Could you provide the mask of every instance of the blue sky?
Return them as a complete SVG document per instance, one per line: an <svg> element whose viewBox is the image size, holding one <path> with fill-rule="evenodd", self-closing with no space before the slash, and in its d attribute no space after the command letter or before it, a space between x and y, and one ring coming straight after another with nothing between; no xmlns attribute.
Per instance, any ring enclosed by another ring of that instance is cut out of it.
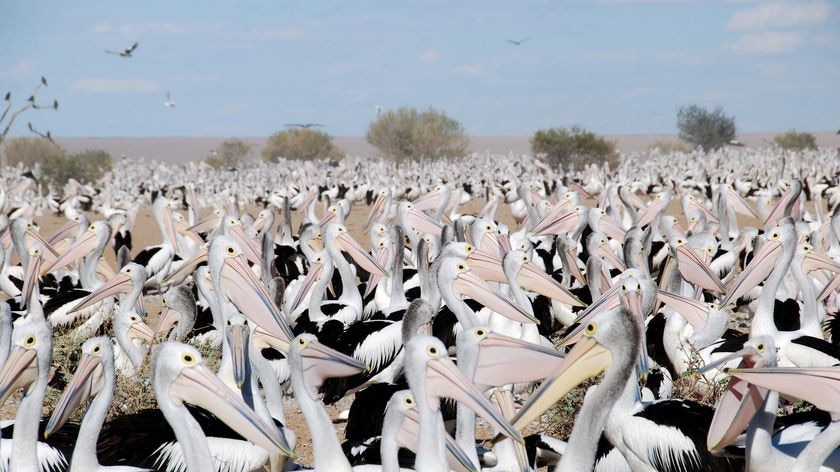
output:
<svg viewBox="0 0 840 472"><path fill-rule="evenodd" d="M10 89L17 100L24 100L43 73L51 83L39 96L60 101L60 110L25 114L16 125L16 134L25 134L26 120L59 136L264 136L291 122L318 122L334 136L362 136L374 114L374 105L390 108L404 105L440 108L461 122L474 135L525 135L544 127L578 124L604 134L675 133L675 110L683 104L720 105L736 117L740 132L771 132L793 128L816 131L840 128L840 3L824 1L666 0L411 2L357 0L352 2L225 1L59 2L42 0L4 1L0 7L0 94ZM125 49L135 40L141 44L131 59L105 54L104 49ZM168 90L178 105L173 109L162 106ZM505 40L532 37L518 47Z"/></svg>

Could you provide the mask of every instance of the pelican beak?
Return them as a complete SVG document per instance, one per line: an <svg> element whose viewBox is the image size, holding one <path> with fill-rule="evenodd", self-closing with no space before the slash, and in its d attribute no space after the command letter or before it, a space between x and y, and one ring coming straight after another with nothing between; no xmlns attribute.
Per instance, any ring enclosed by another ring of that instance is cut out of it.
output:
<svg viewBox="0 0 840 472"><path fill-rule="evenodd" d="M244 315L250 320L263 328L274 336L291 340L294 336L282 313L276 305L264 286L256 277L248 265L244 257L227 257L221 271L223 291Z"/></svg>
<svg viewBox="0 0 840 472"><path fill-rule="evenodd" d="M237 324L235 325L228 325L226 335L228 343L232 356L233 377L237 386L241 389L246 379L247 370L249 366L249 353L248 346L249 330L247 326Z"/></svg>
<svg viewBox="0 0 840 472"><path fill-rule="evenodd" d="M777 241L769 240L761 246L745 269L741 272L729 291L721 306L725 306L731 302L735 301L767 278L774 268L783 250L781 243Z"/></svg>
<svg viewBox="0 0 840 472"><path fill-rule="evenodd" d="M523 289L540 294L568 305L578 307L587 306L564 287L542 270L533 262L529 261L522 266L517 277L517 281Z"/></svg>
<svg viewBox="0 0 840 472"><path fill-rule="evenodd" d="M157 338L161 334L165 336L173 329L176 324L182 320L182 314L178 311L173 309L168 306L163 306L160 313L157 323L154 329L154 338Z"/></svg>
<svg viewBox="0 0 840 472"><path fill-rule="evenodd" d="M377 195L377 197L365 221L364 220L363 228L367 229L373 220L374 221L381 214L384 208L385 196L381 193Z"/></svg>
<svg viewBox="0 0 840 472"><path fill-rule="evenodd" d="M665 198L657 198L647 209L643 215L641 216L636 224L640 228L651 223L656 217L659 214L663 211L666 200Z"/></svg>
<svg viewBox="0 0 840 472"><path fill-rule="evenodd" d="M150 343L154 340L155 333L144 321L140 320L130 324L132 325L128 328L127 335L130 338L128 339L145 341Z"/></svg>
<svg viewBox="0 0 840 472"><path fill-rule="evenodd" d="M420 419L419 414L415 407L404 411L404 418L397 435L397 441L399 446L403 447L416 452L419 443ZM481 470L475 466L465 452L461 449L450 435L444 434L446 446L446 460L450 470L458 472L478 472Z"/></svg>
<svg viewBox="0 0 840 472"><path fill-rule="evenodd" d="M723 292L724 288L717 275L711 272L709 265L698 256L695 251L686 245L683 245L676 248L676 258L680 272L686 280L707 290L718 292Z"/></svg>
<svg viewBox="0 0 840 472"><path fill-rule="evenodd" d="M249 441L271 453L281 454L294 458L294 454L281 432L275 427L268 425L256 416L254 412L240 397L232 391L211 371L201 362L190 367L183 368L180 374L169 386L169 392L175 401L190 403L209 411Z"/></svg>
<svg viewBox="0 0 840 472"><path fill-rule="evenodd" d="M481 391L460 372L447 355L428 360L427 364L426 381L429 392L436 397L446 397L454 399L463 404L488 421L490 425L517 442L523 443L522 435L502 416L502 414L487 401Z"/></svg>
<svg viewBox="0 0 840 472"><path fill-rule="evenodd" d="M597 254L615 268L623 272L626 268L624 264L616 255L607 245L600 245L598 248Z"/></svg>
<svg viewBox="0 0 840 472"><path fill-rule="evenodd" d="M609 236L612 240L623 241L626 236L626 232L624 228L617 222L612 218L607 215L603 215L600 220L601 224L601 228L605 235Z"/></svg>
<svg viewBox="0 0 840 472"><path fill-rule="evenodd" d="M348 254L354 261L371 274L376 273L383 275L388 275L388 272L367 252L345 231L339 234L336 239L337 247Z"/></svg>
<svg viewBox="0 0 840 472"><path fill-rule="evenodd" d="M262 230L267 220L264 216L260 215L254 221L252 225L253 229L258 232Z"/></svg>
<svg viewBox="0 0 840 472"><path fill-rule="evenodd" d="M477 249L468 254L466 259L477 276L486 281L501 283L506 283L507 279L504 273L501 260L497 253L493 253L483 249Z"/></svg>
<svg viewBox="0 0 840 472"><path fill-rule="evenodd" d="M732 188L728 188L724 195L725 198L728 204L731 205L734 211L743 215L752 217L757 220L762 220L743 198L740 194L736 193Z"/></svg>
<svg viewBox="0 0 840 472"><path fill-rule="evenodd" d="M119 273L113 278L101 286L85 298L70 311L75 312L91 306L100 301L108 297L123 293L129 293L133 286L131 278L123 273Z"/></svg>
<svg viewBox="0 0 840 472"><path fill-rule="evenodd" d="M77 238L75 242L68 247L65 252L52 263L42 268L41 275L52 272L62 267L70 265L89 254L95 249L98 243L95 231L87 230L82 235Z"/></svg>
<svg viewBox="0 0 840 472"><path fill-rule="evenodd" d="M545 380L537 391L533 393L528 401L512 420L512 424L516 430L522 430L530 423L538 418L571 390L590 378L598 375L609 367L612 362L612 354L592 337L583 337L565 357L557 371Z"/></svg>
<svg viewBox="0 0 840 472"><path fill-rule="evenodd" d="M806 270L809 273L816 270L828 270L835 273L840 273L840 265L833 260L827 257L811 251L804 256L803 266Z"/></svg>
<svg viewBox="0 0 840 472"><path fill-rule="evenodd" d="M306 274L297 291L288 310L294 314L311 289L320 278L323 271L323 264L319 263L315 263L310 266L310 270Z"/></svg>
<svg viewBox="0 0 840 472"><path fill-rule="evenodd" d="M363 298L366 298L377 286L381 281L384 275L376 273L370 273L370 276L366 285ZM381 247L377 249L374 260L379 267L385 267L389 254L389 249L386 247Z"/></svg>
<svg viewBox="0 0 840 472"><path fill-rule="evenodd" d="M497 238L498 245L501 249L500 254L506 253L512 250L510 238L509 234L499 234Z"/></svg>
<svg viewBox="0 0 840 472"><path fill-rule="evenodd" d="M491 331L479 343L480 349L473 378L476 385L493 387L516 383L532 382L546 378L558 368L563 359L563 355L556 350Z"/></svg>
<svg viewBox="0 0 840 472"><path fill-rule="evenodd" d="M85 401L101 392L104 386L104 369L100 357L84 353L70 382L62 393L50 418L44 433L45 438L57 431L69 420L75 410L79 408Z"/></svg>
<svg viewBox="0 0 840 472"><path fill-rule="evenodd" d="M643 326L645 322L645 316L641 304L642 302L641 295L638 290L624 290L624 302L629 312L638 319ZM641 374L646 379L649 372L649 357L647 347L647 342L642 342L639 357L639 362L638 367Z"/></svg>
<svg viewBox="0 0 840 472"><path fill-rule="evenodd" d="M5 363L0 370L0 406L2 406L10 396L20 389L28 390L31 385L37 380L39 369L37 359L37 353L35 349L26 349L20 346L13 346L9 355Z"/></svg>
<svg viewBox="0 0 840 472"><path fill-rule="evenodd" d="M575 321L578 325L561 340L558 346L566 346L577 342L581 339L583 330L590 319L599 313L615 309L619 307L621 302L619 295L619 290L622 284L615 284L602 294L600 298L587 307L579 316Z"/></svg>
<svg viewBox="0 0 840 472"><path fill-rule="evenodd" d="M427 193L419 197L412 202L412 206L418 211L437 209L442 203L442 187L438 187Z"/></svg>
<svg viewBox="0 0 840 472"><path fill-rule="evenodd" d="M525 312L508 299L502 297L498 294L483 280L471 270L469 269L458 274L453 283L452 289L456 294L474 299L489 309L519 323L534 323L539 324L539 321L532 315Z"/></svg>
<svg viewBox="0 0 840 472"><path fill-rule="evenodd" d="M532 231L536 236L559 235L565 234L576 229L580 222L580 215L577 211L571 210L559 215L552 214L553 212L549 213L543 220L538 223Z"/></svg>
<svg viewBox="0 0 840 472"><path fill-rule="evenodd" d="M47 241L51 244L55 244L68 238L72 238L74 230L78 230L79 226L79 222L69 220L57 230L55 234L50 237Z"/></svg>
<svg viewBox="0 0 840 472"><path fill-rule="evenodd" d="M764 367L765 361L759 357L759 363L754 363L751 359L758 354L754 348L747 346L740 350L727 355L707 364L703 367L696 370L697 374L703 375L708 372L720 368L737 359L743 359L741 366L744 367Z"/></svg>
<svg viewBox="0 0 840 472"><path fill-rule="evenodd" d="M163 215L164 231L166 235L171 242L172 246L174 249L175 253L179 253L180 251L176 232L172 216L172 209L170 205L166 205L163 211Z"/></svg>
<svg viewBox="0 0 840 472"><path fill-rule="evenodd" d="M421 234L425 233L440 236L442 231L442 225L434 220L424 213L413 208L408 210L405 218L408 225Z"/></svg>
<svg viewBox="0 0 840 472"><path fill-rule="evenodd" d="M709 313L708 307L703 303L697 300L691 299L672 293L660 290L657 295L658 299L668 306L672 308L690 324L691 324L695 331L699 331L705 327Z"/></svg>
<svg viewBox="0 0 840 472"><path fill-rule="evenodd" d="M174 285L179 285L184 282L188 276L192 274L198 266L208 261L208 250L206 246L198 250L191 258L185 261L171 274L165 279L161 285L163 287L168 287Z"/></svg>
<svg viewBox="0 0 840 472"><path fill-rule="evenodd" d="M304 375L311 394L317 397L317 391L327 378L344 377L355 375L366 371L370 368L363 362L339 352L316 341L311 341L301 348L300 355L305 362L304 367ZM300 337L297 342L304 341Z"/></svg>
<svg viewBox="0 0 840 472"><path fill-rule="evenodd" d="M840 371L835 367L813 367L809 368L781 367L765 368L729 369L728 372L737 377L760 387L777 391L782 394L800 399L809 402L817 408L831 413L832 421L837 421L840 410L840 394Z"/></svg>
<svg viewBox="0 0 840 472"><path fill-rule="evenodd" d="M197 233L205 233L210 231L217 227L221 220L220 216L214 212L201 219L192 226L186 229L190 231Z"/></svg>
<svg viewBox="0 0 840 472"><path fill-rule="evenodd" d="M242 249L242 253L251 263L260 265L261 260L261 252L252 239L247 237L247 236L240 225L234 225L229 227L230 234Z"/></svg>
<svg viewBox="0 0 840 472"><path fill-rule="evenodd" d="M254 330L252 337L255 348L259 350L268 347L275 349L283 353L288 353L289 347L289 342L274 336L270 334L258 325Z"/></svg>
<svg viewBox="0 0 840 472"><path fill-rule="evenodd" d="M831 294L835 290L840 286L840 275L836 275L836 276L832 278L819 295L818 297L818 301L821 302Z"/></svg>
<svg viewBox="0 0 840 472"><path fill-rule="evenodd" d="M761 408L769 391L736 377L732 377L720 398L715 408L715 413L708 430L707 437L707 447L710 452L715 453L721 452L724 448L733 443L747 427L755 415Z"/></svg>
<svg viewBox="0 0 840 472"><path fill-rule="evenodd" d="M24 275L24 283L22 288L21 299L20 303L22 307L26 307L30 300L32 294L40 278L39 276L42 265L43 259L41 251L39 251L35 254L30 254L30 258L26 273Z"/></svg>

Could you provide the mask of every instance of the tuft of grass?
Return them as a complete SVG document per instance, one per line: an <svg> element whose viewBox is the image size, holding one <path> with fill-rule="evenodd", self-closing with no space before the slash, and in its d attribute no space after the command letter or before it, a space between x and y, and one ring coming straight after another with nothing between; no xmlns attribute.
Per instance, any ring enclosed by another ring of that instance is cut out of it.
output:
<svg viewBox="0 0 840 472"><path fill-rule="evenodd" d="M542 431L550 436L560 439L567 440L571 433L576 417L582 406L585 395L588 389L602 381L602 375L588 380L572 390L550 409L540 418L540 423L536 430Z"/></svg>

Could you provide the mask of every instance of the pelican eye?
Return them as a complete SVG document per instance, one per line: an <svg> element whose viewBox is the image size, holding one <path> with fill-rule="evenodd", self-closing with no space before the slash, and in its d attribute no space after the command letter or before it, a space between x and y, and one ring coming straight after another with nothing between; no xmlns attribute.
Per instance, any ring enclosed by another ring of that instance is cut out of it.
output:
<svg viewBox="0 0 840 472"><path fill-rule="evenodd" d="M88 229L89 231L94 232L96 229L95 225L93 224L91 224Z"/></svg>
<svg viewBox="0 0 840 472"><path fill-rule="evenodd" d="M807 244L806 243L803 247L803 251L806 252L806 253L811 251L811 246Z"/></svg>
<svg viewBox="0 0 840 472"><path fill-rule="evenodd" d="M307 345L309 341L308 339L304 338L299 338L298 343L301 347L303 347Z"/></svg>
<svg viewBox="0 0 840 472"><path fill-rule="evenodd" d="M409 396L406 396L404 399L404 405L408 407L413 408L414 404L414 401L413 397Z"/></svg>
<svg viewBox="0 0 840 472"><path fill-rule="evenodd" d="M95 354L99 354L101 350L101 347L98 345L97 345L92 349L92 353Z"/></svg>
<svg viewBox="0 0 840 472"><path fill-rule="evenodd" d="M192 365L196 363L197 361L196 357L189 353L185 353L181 356L182 362L186 365Z"/></svg>
<svg viewBox="0 0 840 472"><path fill-rule="evenodd" d="M528 256L527 255L523 255L521 259L524 262L528 262L529 260Z"/></svg>
<svg viewBox="0 0 840 472"><path fill-rule="evenodd" d="M345 228L343 226L339 226L338 228L338 232L340 233L344 233L345 232Z"/></svg>
<svg viewBox="0 0 840 472"><path fill-rule="evenodd" d="M606 239L601 239L600 242L600 244L606 244Z"/></svg>
<svg viewBox="0 0 840 472"><path fill-rule="evenodd" d="M678 238L676 241L677 246L678 245L682 245L686 243L685 242L682 238Z"/></svg>
<svg viewBox="0 0 840 472"><path fill-rule="evenodd" d="M467 266L465 264L459 263L457 266L458 271L463 272L464 272L467 270Z"/></svg>
<svg viewBox="0 0 840 472"><path fill-rule="evenodd" d="M708 248L707 246L707 252L710 254L714 253L713 252L713 247L709 246Z"/></svg>
<svg viewBox="0 0 840 472"><path fill-rule="evenodd" d="M595 334L597 330L597 325L595 322L591 322L586 325L586 326L584 330L585 333L590 336Z"/></svg>
<svg viewBox="0 0 840 472"><path fill-rule="evenodd" d="M489 225L485 225L485 231L489 232L490 231L492 230L492 227Z"/></svg>
<svg viewBox="0 0 840 472"><path fill-rule="evenodd" d="M483 338L487 333L485 329L480 328L475 331L475 335L480 338Z"/></svg>
<svg viewBox="0 0 840 472"><path fill-rule="evenodd" d="M164 307L168 303L166 298L162 298L161 302Z"/></svg>
<svg viewBox="0 0 840 472"><path fill-rule="evenodd" d="M465 251L468 253L470 253L474 252L475 249L473 245L467 244L465 247Z"/></svg>
<svg viewBox="0 0 840 472"><path fill-rule="evenodd" d="M438 349L434 346L429 346L427 349L427 354L431 357L436 358L439 354Z"/></svg>
<svg viewBox="0 0 840 472"><path fill-rule="evenodd" d="M771 235L771 239L779 239L780 235L778 232L773 232Z"/></svg>
<svg viewBox="0 0 840 472"><path fill-rule="evenodd" d="M232 326L232 324L231 320L227 320L227 326Z"/></svg>
<svg viewBox="0 0 840 472"><path fill-rule="evenodd" d="M231 255L235 255L236 251L234 247L232 246L227 246L226 249L227 254L233 256Z"/></svg>
<svg viewBox="0 0 840 472"><path fill-rule="evenodd" d="M40 249L34 249L33 251L33 255L38 256L42 255Z"/></svg>
<svg viewBox="0 0 840 472"><path fill-rule="evenodd" d="M139 319L137 316L132 315L130 318L131 323L132 322L136 322L140 320Z"/></svg>
<svg viewBox="0 0 840 472"><path fill-rule="evenodd" d="M132 270L130 267L126 267L124 270L124 273L127 274L131 274Z"/></svg>
<svg viewBox="0 0 840 472"><path fill-rule="evenodd" d="M35 346L36 340L34 336L28 336L24 341L24 347L31 348Z"/></svg>
<svg viewBox="0 0 840 472"><path fill-rule="evenodd" d="M764 343L758 343L756 346L756 350L758 353L762 353L765 351L765 347Z"/></svg>
<svg viewBox="0 0 840 472"><path fill-rule="evenodd" d="M248 324L248 323L247 319L243 319L242 324L243 326L247 326Z"/></svg>

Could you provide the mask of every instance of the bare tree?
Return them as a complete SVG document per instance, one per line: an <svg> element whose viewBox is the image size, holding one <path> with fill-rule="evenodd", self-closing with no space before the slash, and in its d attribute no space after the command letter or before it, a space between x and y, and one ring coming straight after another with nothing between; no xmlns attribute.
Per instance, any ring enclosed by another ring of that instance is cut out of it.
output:
<svg viewBox="0 0 840 472"><path fill-rule="evenodd" d="M2 132L0 132L0 148L1 148L16 119L23 113L31 109L39 110L42 109L48 109L57 110L59 106L58 100L53 100L52 104L45 105L37 103L36 96L40 89L49 85L46 79L43 75L32 93L23 105L20 106L12 112L13 107L11 91L6 93L4 99L6 103L0 118L0 128L2 128ZM52 141L51 133L48 130L45 134L37 130L28 122L28 129L35 134ZM5 166L5 156L0 155L0 166Z"/></svg>

